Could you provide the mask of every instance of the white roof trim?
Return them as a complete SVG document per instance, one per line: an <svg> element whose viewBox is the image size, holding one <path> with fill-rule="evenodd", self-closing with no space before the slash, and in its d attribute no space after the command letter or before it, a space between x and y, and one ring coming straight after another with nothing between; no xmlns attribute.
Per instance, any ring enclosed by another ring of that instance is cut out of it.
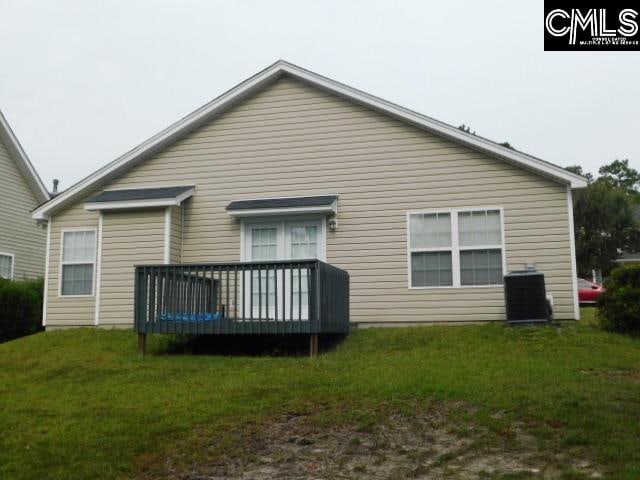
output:
<svg viewBox="0 0 640 480"><path fill-rule="evenodd" d="M51 198L49 193L39 176L35 170L29 159L1 111L0 112L0 140L6 147L11 157L14 161L33 192L40 203L46 202Z"/></svg>
<svg viewBox="0 0 640 480"><path fill-rule="evenodd" d="M209 121L239 101L285 74L312 85L405 121L434 133L519 166L546 176L560 183L576 188L586 187L586 179L567 171L560 167L526 154L502 146L481 137L464 132L459 129L413 111L399 106L281 60L280 60L215 99L172 125L79 182L45 204L34 210L33 217L37 219L45 219L58 208L87 193L89 189L104 185L109 181L192 130Z"/></svg>
<svg viewBox="0 0 640 480"><path fill-rule="evenodd" d="M126 210L133 209L151 208L162 207L178 206L185 200L193 195L195 189L191 189L175 197L170 198L135 200L114 201L106 202L88 202L84 204L85 210L92 211Z"/></svg>

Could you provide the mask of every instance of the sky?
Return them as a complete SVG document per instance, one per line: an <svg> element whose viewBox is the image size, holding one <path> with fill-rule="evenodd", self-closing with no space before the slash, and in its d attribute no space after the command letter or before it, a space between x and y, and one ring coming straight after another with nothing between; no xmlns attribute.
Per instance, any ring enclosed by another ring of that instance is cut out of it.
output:
<svg viewBox="0 0 640 480"><path fill-rule="evenodd" d="M509 141L515 148L562 166L579 164L594 174L602 164L627 157L631 165L640 170L640 52L544 52L543 47L543 1L464 1L248 1L180 0L66 1L0 0L0 107L48 188L57 177L63 190L279 58L456 126L464 123L483 136L500 142Z"/></svg>

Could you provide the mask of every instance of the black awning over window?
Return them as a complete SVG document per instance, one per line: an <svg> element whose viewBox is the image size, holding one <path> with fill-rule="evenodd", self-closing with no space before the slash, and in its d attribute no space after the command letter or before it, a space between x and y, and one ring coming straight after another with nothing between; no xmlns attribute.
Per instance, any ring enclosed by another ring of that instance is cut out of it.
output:
<svg viewBox="0 0 640 480"><path fill-rule="evenodd" d="M171 187L146 188L134 189L129 189L106 191L87 200L87 203L130 201L172 199L177 197L193 189L193 186L175 186Z"/></svg>
<svg viewBox="0 0 640 480"><path fill-rule="evenodd" d="M310 207L331 207L338 199L337 195L325 195L321 196L295 197L288 197L264 199L255 199L234 201L228 204L226 208L227 211L258 210L264 209L265 210Z"/></svg>

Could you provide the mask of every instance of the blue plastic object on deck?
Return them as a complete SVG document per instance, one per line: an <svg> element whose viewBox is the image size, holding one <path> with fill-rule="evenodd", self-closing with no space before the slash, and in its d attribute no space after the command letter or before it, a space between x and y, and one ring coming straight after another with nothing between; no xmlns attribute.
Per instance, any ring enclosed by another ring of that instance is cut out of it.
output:
<svg viewBox="0 0 640 480"><path fill-rule="evenodd" d="M158 319L162 321L171 321L194 322L206 322L219 321L221 318L221 314L222 313L218 312L214 314L210 313L190 314L170 314L172 313L159 315Z"/></svg>

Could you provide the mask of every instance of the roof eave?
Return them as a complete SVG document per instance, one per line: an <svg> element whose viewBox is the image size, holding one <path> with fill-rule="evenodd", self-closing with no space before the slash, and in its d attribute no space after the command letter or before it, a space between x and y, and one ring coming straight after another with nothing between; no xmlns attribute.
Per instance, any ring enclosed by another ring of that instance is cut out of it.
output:
<svg viewBox="0 0 640 480"><path fill-rule="evenodd" d="M34 210L33 217L37 219L46 219L59 208L77 199L90 188L104 185L127 169L134 166L187 132L210 120L217 114L227 109L256 90L285 74L359 103L454 141L528 169L572 188L580 188L586 186L586 179L540 159L515 151L436 120L291 64L280 60L236 86L123 155L70 188L58 196Z"/></svg>

